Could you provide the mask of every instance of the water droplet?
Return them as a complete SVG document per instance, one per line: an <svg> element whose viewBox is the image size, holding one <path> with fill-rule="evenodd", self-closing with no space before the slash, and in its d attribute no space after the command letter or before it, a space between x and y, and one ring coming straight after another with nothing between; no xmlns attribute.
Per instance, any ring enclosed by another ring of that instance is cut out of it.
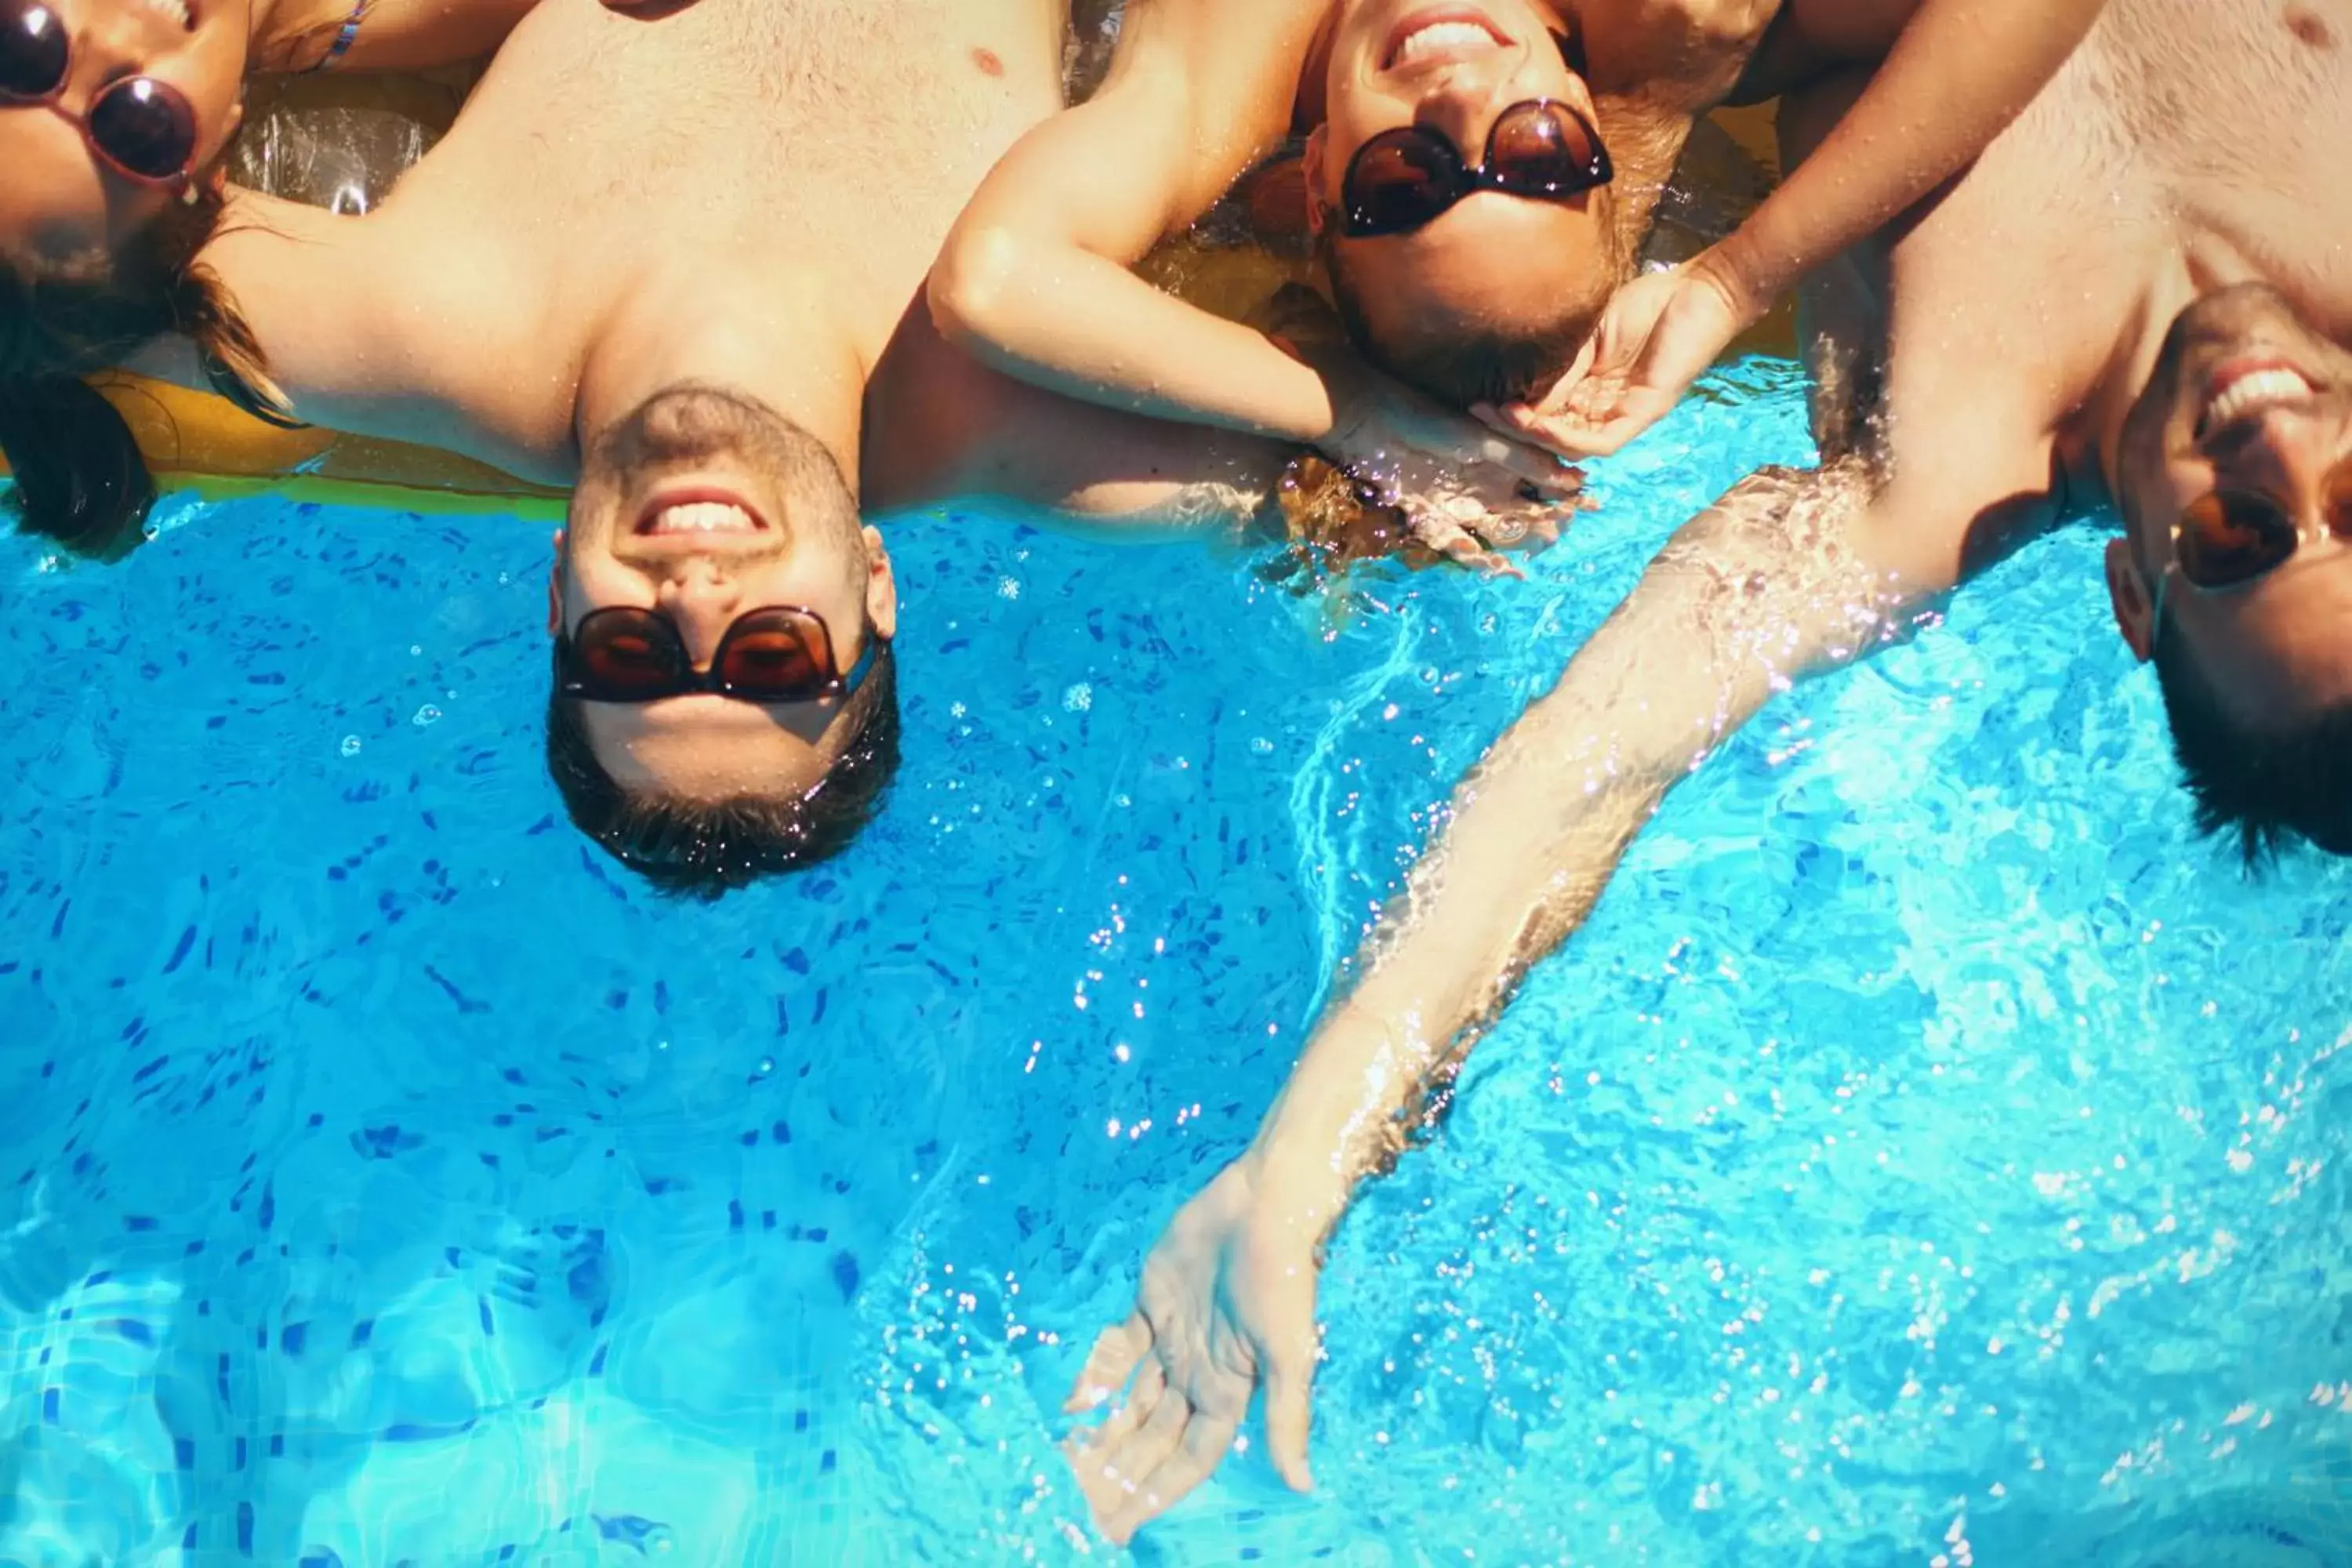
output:
<svg viewBox="0 0 2352 1568"><path fill-rule="evenodd" d="M419 708L412 720L412 723L419 728L427 727L439 721L443 716L442 710L437 707L428 703Z"/></svg>
<svg viewBox="0 0 2352 1568"><path fill-rule="evenodd" d="M361 738L355 735L348 735L342 739L340 748L341 755L345 758L355 756L361 752L362 744Z"/></svg>
<svg viewBox="0 0 2352 1568"><path fill-rule="evenodd" d="M1251 742L1250 748L1254 754L1262 756L1272 754L1275 750L1274 742L1269 739L1263 737L1257 737Z"/></svg>

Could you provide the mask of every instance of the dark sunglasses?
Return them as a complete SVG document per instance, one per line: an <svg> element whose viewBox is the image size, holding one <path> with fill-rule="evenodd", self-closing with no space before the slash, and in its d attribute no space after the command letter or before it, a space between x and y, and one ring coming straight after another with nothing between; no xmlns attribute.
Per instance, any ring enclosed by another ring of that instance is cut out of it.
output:
<svg viewBox="0 0 2352 1568"><path fill-rule="evenodd" d="M838 671L829 630L821 616L802 607L776 606L750 611L728 626L707 671L697 671L673 619L657 611L635 607L606 607L585 616L575 631L556 642L557 681L563 695L589 701L641 704L683 695L707 693L762 705L793 703L831 697L846 699L863 684L885 639L870 636L856 666L845 676Z"/></svg>
<svg viewBox="0 0 2352 1568"><path fill-rule="evenodd" d="M2282 568L2299 552L2307 537L2320 530L2306 530L2271 497L2255 492L2220 489L2185 506L2173 530L2173 560L2157 591L2156 621L2160 626L2164 612L2166 582L2174 569L2191 586L2210 594L2245 590ZM2324 530L2352 539L2352 458L2346 458L2330 469L2324 481L2322 512Z"/></svg>
<svg viewBox="0 0 2352 1568"><path fill-rule="evenodd" d="M1530 100L1509 106L1494 121L1481 163L1472 167L1453 141L1433 129L1418 125L1387 131L1367 141L1351 158L1341 184L1343 235L1359 238L1399 235L1423 227L1475 192L1491 191L1530 199L1564 200L1611 183L1614 171L1596 128L1578 110L1554 100Z"/></svg>
<svg viewBox="0 0 2352 1568"><path fill-rule="evenodd" d="M152 78L136 76L110 82L97 92L80 118L59 111L78 123L93 155L119 175L141 185L162 188L184 187L192 170L198 137L195 112L184 94ZM64 19L39 0L0 0L0 107L54 107L69 77L70 43Z"/></svg>

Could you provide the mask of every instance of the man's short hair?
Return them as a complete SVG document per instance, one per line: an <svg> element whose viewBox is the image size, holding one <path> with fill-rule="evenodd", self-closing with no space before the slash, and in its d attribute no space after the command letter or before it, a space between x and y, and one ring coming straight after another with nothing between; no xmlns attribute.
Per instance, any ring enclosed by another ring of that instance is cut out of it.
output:
<svg viewBox="0 0 2352 1568"><path fill-rule="evenodd" d="M714 801L624 791L598 759L586 731L582 700L551 692L547 721L547 763L576 827L663 893L710 902L768 876L809 869L841 854L875 817L899 765L901 730L893 649L887 642L877 648L868 675L827 731L828 742L837 734L839 750L824 780L805 795L780 798L754 794Z"/></svg>
<svg viewBox="0 0 2352 1568"><path fill-rule="evenodd" d="M2340 703L2285 725L2251 725L2242 721L2197 665L2177 630L2160 629L2153 657L2170 723L2174 752L2195 803L2198 828L2208 836L2235 835L2248 868L2258 868L2299 839L2332 854L2352 856L2352 703Z"/></svg>
<svg viewBox="0 0 2352 1568"><path fill-rule="evenodd" d="M1616 288L1617 279L1606 272L1595 273L1590 289L1558 299L1548 319L1525 331L1428 334L1410 342L1388 342L1374 329L1333 226L1326 226L1318 245L1336 307L1351 342L1369 363L1450 407L1463 410L1482 403L1498 406L1534 400L1549 391L1574 360Z"/></svg>

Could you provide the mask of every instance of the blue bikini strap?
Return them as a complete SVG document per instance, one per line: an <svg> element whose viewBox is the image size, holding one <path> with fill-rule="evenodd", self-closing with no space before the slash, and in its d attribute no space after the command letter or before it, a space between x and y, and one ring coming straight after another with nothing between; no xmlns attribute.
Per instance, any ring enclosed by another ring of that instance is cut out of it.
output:
<svg viewBox="0 0 2352 1568"><path fill-rule="evenodd" d="M311 70L313 74L327 70L345 57L356 42L366 14L375 0L358 0L352 12L341 26L326 55Z"/></svg>

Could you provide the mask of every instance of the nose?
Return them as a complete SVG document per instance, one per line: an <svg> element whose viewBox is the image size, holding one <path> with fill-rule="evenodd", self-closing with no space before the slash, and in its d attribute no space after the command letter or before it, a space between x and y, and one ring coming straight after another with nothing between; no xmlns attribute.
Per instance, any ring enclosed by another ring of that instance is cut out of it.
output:
<svg viewBox="0 0 2352 1568"><path fill-rule="evenodd" d="M73 29L69 91L78 100L87 97L109 81L121 76L146 71L157 58L184 40L183 32L153 6L136 3L101 5L85 7L79 26Z"/></svg>
<svg viewBox="0 0 2352 1568"><path fill-rule="evenodd" d="M2218 482L2229 488L2258 491L2282 501L2299 522L2340 532L2351 528L2352 493L2352 423L2345 398L2331 395L2316 405L2280 405L2219 435L2210 452Z"/></svg>
<svg viewBox="0 0 2352 1568"><path fill-rule="evenodd" d="M1457 69L1423 96L1415 108L1414 123L1423 129L1434 131L1454 144L1467 166L1481 163L1491 126L1504 104L1497 97L1496 83L1482 72L1471 74L1466 69Z"/></svg>
<svg viewBox="0 0 2352 1568"><path fill-rule="evenodd" d="M694 668L708 669L716 655L719 642L741 605L741 588L720 562L709 557L693 556L665 563L660 569L656 601L677 626Z"/></svg>

